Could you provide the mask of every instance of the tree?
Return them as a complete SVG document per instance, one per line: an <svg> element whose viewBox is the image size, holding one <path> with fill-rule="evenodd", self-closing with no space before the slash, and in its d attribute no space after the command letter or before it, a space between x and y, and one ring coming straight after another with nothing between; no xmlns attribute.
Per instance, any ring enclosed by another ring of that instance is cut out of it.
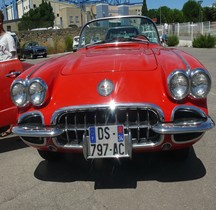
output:
<svg viewBox="0 0 216 210"><path fill-rule="evenodd" d="M50 3L51 2L44 2L44 0L42 0L42 2L38 7L34 9L30 9L29 12L25 13L22 18L20 23L18 26L19 30L29 30L35 28L42 28L53 27L54 23L55 15L54 17L53 9Z"/></svg>
<svg viewBox="0 0 216 210"><path fill-rule="evenodd" d="M203 8L203 15L204 21L216 21L216 7L207 7Z"/></svg>
<svg viewBox="0 0 216 210"><path fill-rule="evenodd" d="M146 0L143 0L142 10L142 14L143 16L147 16L148 11L147 6Z"/></svg>
<svg viewBox="0 0 216 210"><path fill-rule="evenodd" d="M181 23L185 21L185 18L183 12L177 9L173 9L172 12L172 16L171 14L170 19L171 23L178 23L176 22Z"/></svg>
<svg viewBox="0 0 216 210"><path fill-rule="evenodd" d="M149 11L148 9L147 16L152 19L155 18L158 20L159 16L158 13L158 9L150 9Z"/></svg>
<svg viewBox="0 0 216 210"><path fill-rule="evenodd" d="M183 6L183 7L182 11L185 17L185 20L189 22L197 22L199 21L200 9L201 9L199 3L194 0L188 0Z"/></svg>
<svg viewBox="0 0 216 210"><path fill-rule="evenodd" d="M147 14L148 16L149 17L153 19L154 17L155 19L156 17L158 25L160 23L166 23L164 22L171 23L180 23L184 22L185 19L184 18L183 12L177 9L171 9L165 6L158 9L150 9ZM160 19L161 17L161 21Z"/></svg>

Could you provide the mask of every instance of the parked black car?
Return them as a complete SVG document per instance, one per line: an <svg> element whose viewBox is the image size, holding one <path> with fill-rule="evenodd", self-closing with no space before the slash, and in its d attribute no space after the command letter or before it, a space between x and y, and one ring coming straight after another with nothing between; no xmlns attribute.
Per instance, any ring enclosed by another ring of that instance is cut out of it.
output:
<svg viewBox="0 0 216 210"><path fill-rule="evenodd" d="M38 57L39 56L47 57L47 48L43 46L40 46L38 42L32 41L34 42L26 42L21 49L21 57L24 58L29 58L33 59Z"/></svg>

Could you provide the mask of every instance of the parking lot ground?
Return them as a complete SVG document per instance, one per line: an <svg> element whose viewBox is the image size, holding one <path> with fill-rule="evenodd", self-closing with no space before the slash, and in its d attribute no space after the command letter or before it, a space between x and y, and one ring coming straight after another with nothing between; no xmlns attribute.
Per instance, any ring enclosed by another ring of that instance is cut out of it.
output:
<svg viewBox="0 0 216 210"><path fill-rule="evenodd" d="M171 160L163 153L150 153L136 156L131 160L123 161L121 165L108 160L103 166L101 162L100 170L93 169L91 164L86 162L82 156L67 154L64 160L54 163L49 163L39 157L36 150L27 146L17 137L11 136L0 140L0 210L27 210L31 209L50 210L60 209L69 210L73 209L90 210L118 210L122 209L127 210L135 209L165 210L216 210L216 133L215 128L205 134L202 140L195 144L187 161L181 162ZM211 92L208 99L209 113L216 121L216 105L215 101L216 89L215 83L216 77L215 65L216 53L216 49L204 49L182 48L181 49L197 57L209 70L212 76L213 83Z"/></svg>

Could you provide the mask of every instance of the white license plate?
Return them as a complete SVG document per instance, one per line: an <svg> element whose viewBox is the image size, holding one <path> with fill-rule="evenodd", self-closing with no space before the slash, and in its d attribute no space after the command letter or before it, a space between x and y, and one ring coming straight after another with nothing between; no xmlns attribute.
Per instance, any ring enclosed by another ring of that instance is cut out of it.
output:
<svg viewBox="0 0 216 210"><path fill-rule="evenodd" d="M115 157L124 157L128 156L125 141L124 126L122 125L116 125L112 126L94 126L89 128L88 149L88 158L96 158Z"/></svg>

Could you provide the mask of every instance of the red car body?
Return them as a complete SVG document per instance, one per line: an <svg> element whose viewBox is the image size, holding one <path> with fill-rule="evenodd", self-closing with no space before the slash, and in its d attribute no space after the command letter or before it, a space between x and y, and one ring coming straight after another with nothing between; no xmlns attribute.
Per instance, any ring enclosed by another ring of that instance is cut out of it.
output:
<svg viewBox="0 0 216 210"><path fill-rule="evenodd" d="M18 59L10 59L12 60L1 61L0 64L0 100L1 98L0 107L0 127L1 129L8 126L12 124L16 124L17 116L17 108L12 101L10 95L10 88L11 84L15 78L32 65L27 63L23 63Z"/></svg>
<svg viewBox="0 0 216 210"><path fill-rule="evenodd" d="M149 37L145 38L138 37L122 40L121 27L110 27L118 32L118 40L106 42L100 40L96 43L83 45L83 41L88 42L86 31L89 27L85 26L81 34L80 48L76 53L72 53L41 63L26 71L14 82L11 88L11 95L16 104L16 92L17 84L21 84L28 89L30 100L26 99L19 107L18 125L13 128L13 132L21 137L25 143L36 148L42 157L48 160L52 159L64 152L82 152L86 158L109 158L130 157L134 152L157 151L167 150L174 151L179 151L183 154L188 154L189 148L202 137L205 132L215 126L214 122L208 115L206 96L200 97L192 94L198 94L204 89L207 93L210 89L210 75L204 66L196 59L184 52L173 48L164 48L159 42L159 37L155 28L156 38ZM145 17L133 16L125 18L142 18L156 28L151 20ZM131 28L126 25L123 29L124 34L131 33ZM177 98L183 91L187 91L183 98ZM115 18L107 18L103 20L114 22ZM171 89L176 96L172 96ZM43 98L42 102L36 100ZM174 78L177 73L178 79ZM119 21L124 17L119 17ZM110 34L109 30L105 33Z"/></svg>

